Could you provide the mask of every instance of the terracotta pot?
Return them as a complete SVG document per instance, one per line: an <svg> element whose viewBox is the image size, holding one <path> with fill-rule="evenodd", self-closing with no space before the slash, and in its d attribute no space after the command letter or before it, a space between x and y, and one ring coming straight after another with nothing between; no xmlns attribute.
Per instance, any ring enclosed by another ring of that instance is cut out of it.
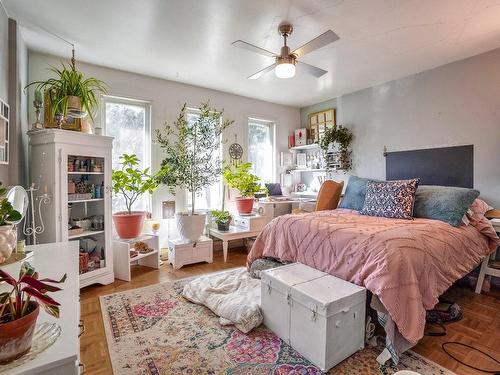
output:
<svg viewBox="0 0 500 375"><path fill-rule="evenodd" d="M236 200L236 206L239 214L249 214L252 212L254 200L255 200L254 197L237 197Z"/></svg>
<svg viewBox="0 0 500 375"><path fill-rule="evenodd" d="M4 263L10 256L15 249L17 244L17 231L15 230L13 225L4 225L0 227L0 264Z"/></svg>
<svg viewBox="0 0 500 375"><path fill-rule="evenodd" d="M117 233L120 238L125 239L130 239L138 237L140 235L143 225L145 216L145 212L139 211L133 211L129 214L126 210L122 212L118 212L113 214L113 220L115 227Z"/></svg>
<svg viewBox="0 0 500 375"><path fill-rule="evenodd" d="M176 216L176 223L179 234L184 240L191 242L197 241L203 233L205 226L206 218L206 214L194 213L196 214L178 213Z"/></svg>
<svg viewBox="0 0 500 375"><path fill-rule="evenodd" d="M36 322L39 312L39 304L33 301L30 304L31 313L19 319L6 323L0 324L0 364L6 364L20 357L30 350L32 343L33 332L34 332Z"/></svg>

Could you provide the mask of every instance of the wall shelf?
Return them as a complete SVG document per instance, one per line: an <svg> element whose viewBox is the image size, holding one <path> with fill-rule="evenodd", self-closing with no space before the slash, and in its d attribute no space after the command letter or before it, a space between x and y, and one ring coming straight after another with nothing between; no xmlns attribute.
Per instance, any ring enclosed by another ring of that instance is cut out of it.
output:
<svg viewBox="0 0 500 375"><path fill-rule="evenodd" d="M304 150L302 151L309 150L316 150L320 148L319 144L315 143L311 144L298 146L295 146L291 148L289 148L289 151L299 151Z"/></svg>

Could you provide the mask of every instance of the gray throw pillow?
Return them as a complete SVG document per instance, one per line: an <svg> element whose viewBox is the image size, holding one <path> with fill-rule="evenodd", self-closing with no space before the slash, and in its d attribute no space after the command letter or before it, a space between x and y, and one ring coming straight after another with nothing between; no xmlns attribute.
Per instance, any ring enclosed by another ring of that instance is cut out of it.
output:
<svg viewBox="0 0 500 375"><path fill-rule="evenodd" d="M422 185L418 187L415 197L414 213L414 217L433 219L446 222L455 227L459 227L462 222L462 218L467 211L469 207L480 194L478 190L464 188L439 186Z"/></svg>
<svg viewBox="0 0 500 375"><path fill-rule="evenodd" d="M370 181L377 181L365 178L361 178L356 176L350 176L348 182L345 192L338 207L341 208L351 209L361 211L364 205L367 183Z"/></svg>
<svg viewBox="0 0 500 375"><path fill-rule="evenodd" d="M372 181L368 181L367 186L365 200L363 208L360 213L364 215L402 219L412 219L413 215L413 209L415 198L415 194L420 179L412 179L410 180L400 180L380 182Z"/></svg>

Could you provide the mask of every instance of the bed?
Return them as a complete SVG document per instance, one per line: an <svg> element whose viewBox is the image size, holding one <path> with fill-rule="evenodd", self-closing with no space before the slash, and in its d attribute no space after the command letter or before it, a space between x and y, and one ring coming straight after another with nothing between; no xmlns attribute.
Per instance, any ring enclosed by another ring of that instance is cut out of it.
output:
<svg viewBox="0 0 500 375"><path fill-rule="evenodd" d="M316 212L303 215L286 215L276 218L266 226L257 238L247 259L248 268L256 259L271 258L283 262L300 262L346 280L365 287L373 294L371 306L377 311L387 333L390 356L396 362L400 353L415 345L424 335L426 310L433 308L438 301L438 297L456 281L468 273L499 245L500 241L491 224L482 214L479 208L468 226L454 227L442 221L426 219L403 220L360 215L357 211L346 209ZM417 155L399 154L387 162L387 175L394 179L413 177L409 175L402 176L395 172L394 162L403 173L407 173L400 162L415 163L414 157L429 161L415 164L430 164L426 168L440 168L435 159L419 149ZM445 177L447 185L471 184L472 179L463 179L464 173L455 169L448 173L431 173L424 177L424 183L438 185ZM465 150L466 165L471 166L469 150ZM445 162L448 158L441 155L440 161ZM456 174L461 180L454 178L451 174ZM420 171L414 168L415 174Z"/></svg>

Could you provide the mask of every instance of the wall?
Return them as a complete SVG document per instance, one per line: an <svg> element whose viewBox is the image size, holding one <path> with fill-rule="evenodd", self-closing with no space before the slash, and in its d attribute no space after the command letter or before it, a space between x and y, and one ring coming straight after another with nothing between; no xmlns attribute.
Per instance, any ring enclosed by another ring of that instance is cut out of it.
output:
<svg viewBox="0 0 500 375"><path fill-rule="evenodd" d="M113 95L145 100L152 102L152 130L162 127L165 121L174 121L183 103L187 102L188 106L197 107L200 102L210 99L211 104L219 109L224 108L226 116L235 121L234 125L226 132L225 136L228 140L223 154L227 157L228 148L234 139L234 134L238 135L238 141L243 147L245 156L247 148L247 120L249 116L276 121L277 126L276 131L276 152L274 156L278 162L279 151L286 151L288 146L287 139L288 132L299 126L300 109L257 100L213 90L107 68L83 63L77 62L78 67L84 74L96 77L106 82L109 86L109 93ZM29 51L29 81L44 79L48 76L47 68L51 65L59 65L60 58ZM164 188L154 195L153 203L154 215L160 215L160 203L168 194ZM161 158L161 150L153 145L152 156L153 168L158 168ZM34 113L31 109L29 115L29 123L34 122ZM176 196L177 203L182 204L182 197Z"/></svg>
<svg viewBox="0 0 500 375"><path fill-rule="evenodd" d="M385 161L383 155L384 145L391 151L468 144L474 144L474 183L484 199L492 205L500 208L500 49L380 85L301 109L301 125L307 124L307 114L332 107L337 108L337 123L344 125L353 130L355 137L353 144L353 173L362 176L377 178L385 178Z"/></svg>
<svg viewBox="0 0 500 375"><path fill-rule="evenodd" d="M8 91L9 69L9 54L8 50L9 46L9 20L7 15L4 9L0 3L0 97L3 101L8 102ZM0 180L5 186L9 183L8 179L9 169L9 165L0 165Z"/></svg>

